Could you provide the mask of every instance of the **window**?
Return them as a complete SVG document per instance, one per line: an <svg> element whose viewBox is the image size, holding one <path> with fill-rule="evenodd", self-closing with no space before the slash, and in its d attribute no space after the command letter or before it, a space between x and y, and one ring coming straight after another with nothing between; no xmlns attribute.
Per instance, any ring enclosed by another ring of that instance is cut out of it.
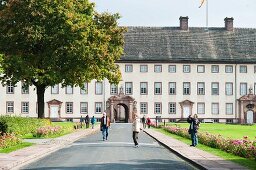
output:
<svg viewBox="0 0 256 170"><path fill-rule="evenodd" d="M190 65L183 65L183 73L190 73Z"/></svg>
<svg viewBox="0 0 256 170"><path fill-rule="evenodd" d="M95 94L97 95L101 95L103 90L103 86L102 82L95 82Z"/></svg>
<svg viewBox="0 0 256 170"><path fill-rule="evenodd" d="M148 113L147 108L147 103L142 102L141 104L140 102L140 113L143 114L147 114Z"/></svg>
<svg viewBox="0 0 256 170"><path fill-rule="evenodd" d="M14 85L13 87L12 83L8 83L7 88L7 94L14 94Z"/></svg>
<svg viewBox="0 0 256 170"><path fill-rule="evenodd" d="M247 66L241 65L240 68L240 73L247 73Z"/></svg>
<svg viewBox="0 0 256 170"><path fill-rule="evenodd" d="M6 112L9 113L14 113L14 102L12 101L7 101L6 104Z"/></svg>
<svg viewBox="0 0 256 170"><path fill-rule="evenodd" d="M131 65L125 65L125 72L133 72L133 66Z"/></svg>
<svg viewBox="0 0 256 170"><path fill-rule="evenodd" d="M247 93L247 83L240 83L240 95L246 95Z"/></svg>
<svg viewBox="0 0 256 170"><path fill-rule="evenodd" d="M174 82L169 82L169 94L171 95L175 95L176 93L176 83Z"/></svg>
<svg viewBox="0 0 256 170"><path fill-rule="evenodd" d="M225 72L228 73L233 73L233 66L231 65L226 65L225 68Z"/></svg>
<svg viewBox="0 0 256 170"><path fill-rule="evenodd" d="M155 114L161 114L161 103L155 103Z"/></svg>
<svg viewBox="0 0 256 170"><path fill-rule="evenodd" d="M219 113L219 103L212 103L212 114L214 115L218 115Z"/></svg>
<svg viewBox="0 0 256 170"><path fill-rule="evenodd" d="M214 82L213 84L212 82L212 95L219 95L219 83Z"/></svg>
<svg viewBox="0 0 256 170"><path fill-rule="evenodd" d="M197 106L197 113L200 114L205 114L205 103L198 103Z"/></svg>
<svg viewBox="0 0 256 170"><path fill-rule="evenodd" d="M101 114L102 112L102 103L100 102L96 102L95 105L95 113L97 114Z"/></svg>
<svg viewBox="0 0 256 170"><path fill-rule="evenodd" d="M21 90L22 94L29 94L29 86L27 85L23 82L21 84Z"/></svg>
<svg viewBox="0 0 256 170"><path fill-rule="evenodd" d="M132 82L126 82L125 85L125 94L132 94L133 90L132 92Z"/></svg>
<svg viewBox="0 0 256 170"><path fill-rule="evenodd" d="M226 119L226 123L233 123L233 119Z"/></svg>
<svg viewBox="0 0 256 170"><path fill-rule="evenodd" d="M225 91L226 95L233 95L233 83L232 82L228 82L225 84L226 88L225 86Z"/></svg>
<svg viewBox="0 0 256 170"><path fill-rule="evenodd" d="M161 95L162 91L161 87L162 89L162 83L160 82L156 82L154 83L155 89L154 87L155 91L155 95Z"/></svg>
<svg viewBox="0 0 256 170"><path fill-rule="evenodd" d="M140 85L140 94L142 95L146 95L147 93L147 86L148 86L147 82L141 82Z"/></svg>
<svg viewBox="0 0 256 170"><path fill-rule="evenodd" d="M158 73L162 72L162 65L155 65L154 68L154 72Z"/></svg>
<svg viewBox="0 0 256 170"><path fill-rule="evenodd" d="M205 83L203 82L198 82L197 85L198 91L197 89L197 94L200 95L204 95L205 93Z"/></svg>
<svg viewBox="0 0 256 170"><path fill-rule="evenodd" d="M66 87L66 94L73 94L73 87L69 85Z"/></svg>
<svg viewBox="0 0 256 170"><path fill-rule="evenodd" d="M22 105L21 112L21 113L25 113L25 114L29 113L29 102L21 102L21 107Z"/></svg>
<svg viewBox="0 0 256 170"><path fill-rule="evenodd" d="M83 114L88 114L88 103L86 102L80 102L80 113Z"/></svg>
<svg viewBox="0 0 256 170"><path fill-rule="evenodd" d="M172 102L170 102L169 105L169 114L176 114L176 103Z"/></svg>
<svg viewBox="0 0 256 170"><path fill-rule="evenodd" d="M176 65L169 65L168 71L170 72L168 73L176 73Z"/></svg>
<svg viewBox="0 0 256 170"><path fill-rule="evenodd" d="M256 83L254 83L254 96L256 93Z"/></svg>
<svg viewBox="0 0 256 170"><path fill-rule="evenodd" d="M217 65L212 65L211 68L212 73L219 73L219 66Z"/></svg>
<svg viewBox="0 0 256 170"><path fill-rule="evenodd" d="M82 88L81 86L80 88L80 94L88 94L88 83L84 83Z"/></svg>
<svg viewBox="0 0 256 170"><path fill-rule="evenodd" d="M113 84L111 84L110 87L110 94L113 95L114 95L118 94L118 90L117 85Z"/></svg>
<svg viewBox="0 0 256 170"><path fill-rule="evenodd" d="M228 115L232 115L233 113L233 103L226 103L226 114Z"/></svg>
<svg viewBox="0 0 256 170"><path fill-rule="evenodd" d="M59 94L59 85L57 84L58 85L51 86L51 94Z"/></svg>
<svg viewBox="0 0 256 170"><path fill-rule="evenodd" d="M190 83L188 82L184 82L183 85L183 95L190 95Z"/></svg>
<svg viewBox="0 0 256 170"><path fill-rule="evenodd" d="M140 72L144 72L142 73L148 72L148 66L146 65L140 65Z"/></svg>
<svg viewBox="0 0 256 170"><path fill-rule="evenodd" d="M197 72L200 73L204 73L205 71L205 66L203 65L198 65L197 68Z"/></svg>
<svg viewBox="0 0 256 170"><path fill-rule="evenodd" d="M66 114L72 114L73 112L73 102L66 102Z"/></svg>

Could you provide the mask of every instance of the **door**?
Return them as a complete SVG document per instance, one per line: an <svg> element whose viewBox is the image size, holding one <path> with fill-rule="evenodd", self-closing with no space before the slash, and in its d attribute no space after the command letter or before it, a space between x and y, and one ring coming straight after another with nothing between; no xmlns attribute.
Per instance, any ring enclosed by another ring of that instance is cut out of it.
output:
<svg viewBox="0 0 256 170"><path fill-rule="evenodd" d="M183 108L183 112L184 118L187 118L190 114L190 106L184 106Z"/></svg>
<svg viewBox="0 0 256 170"><path fill-rule="evenodd" d="M59 118L58 112L59 110L59 106L53 106L55 105L51 106L50 107L50 118Z"/></svg>
<svg viewBox="0 0 256 170"><path fill-rule="evenodd" d="M253 124L253 112L254 111L251 110L247 111L247 124Z"/></svg>

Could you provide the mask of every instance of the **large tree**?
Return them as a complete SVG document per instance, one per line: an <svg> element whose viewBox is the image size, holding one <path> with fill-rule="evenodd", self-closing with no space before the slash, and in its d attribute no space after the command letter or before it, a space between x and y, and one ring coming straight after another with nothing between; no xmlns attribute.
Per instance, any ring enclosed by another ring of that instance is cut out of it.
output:
<svg viewBox="0 0 256 170"><path fill-rule="evenodd" d="M101 80L106 78L112 83L117 83L121 78L121 74L119 69L115 62L123 53L124 37L123 33L127 30L123 27L119 27L117 23L119 16L118 14L101 13L97 13L94 8L94 4L86 0L0 0L0 53L2 57L1 65L2 71L0 79L3 85L10 83L15 84L21 80L27 85L36 85L38 108L38 118L44 118L44 94L47 87L60 83L64 86L71 85L83 87L84 83L94 79Z"/></svg>

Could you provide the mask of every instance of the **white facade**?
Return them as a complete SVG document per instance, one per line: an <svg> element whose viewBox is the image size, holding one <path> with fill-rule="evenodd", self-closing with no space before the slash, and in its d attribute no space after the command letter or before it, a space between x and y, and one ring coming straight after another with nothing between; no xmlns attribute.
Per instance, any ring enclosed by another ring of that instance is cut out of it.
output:
<svg viewBox="0 0 256 170"><path fill-rule="evenodd" d="M122 73L122 80L118 86L118 94L121 86L123 87L125 95L129 95L137 101L137 110L141 114L141 104L145 107L146 115L153 118L160 116L163 118L177 119L184 118L189 114L198 114L199 118L214 119L225 122L228 119L239 119L238 99L242 96L248 93L249 86L253 88L253 93L255 94L256 80L255 65L251 64L228 64L182 63L118 63ZM52 117L56 117L56 108L50 106L46 103L55 99L62 102L59 113L61 118L79 118L81 115L84 116L88 113L90 117L94 115L97 118L101 117L101 113L106 109L106 100L115 94L110 95L110 85L107 80L102 81L102 85L94 80L88 84L88 93L82 95L79 87L74 87L73 90L64 88L59 85L59 90L55 89L58 94L53 94L51 87L45 91L45 117L51 117L50 112L52 112ZM21 88L21 83L18 83L14 89L14 93L8 94L7 87L0 86L0 114L5 115L17 115L33 117L37 117L37 109L36 105L37 101L36 95L36 91L34 87L29 87L29 94L23 94ZM179 103L185 101L189 101L193 103L190 111ZM176 84L175 94L170 94L169 83ZM128 85L132 85L131 94L126 94ZM184 94L184 88L187 84L191 86L185 90L188 94ZM231 70L232 65L232 72L227 74L226 69ZM141 91L140 86L147 87ZM169 103L173 104L170 110ZM212 87L218 87L215 91ZM28 110L28 113L21 113L25 111ZM172 72L169 69L171 64ZM174 72L174 67L176 67L176 71ZM212 94L213 92L218 93L219 94ZM155 89L156 86L161 88ZM101 109L95 107L100 107L101 104Z"/></svg>

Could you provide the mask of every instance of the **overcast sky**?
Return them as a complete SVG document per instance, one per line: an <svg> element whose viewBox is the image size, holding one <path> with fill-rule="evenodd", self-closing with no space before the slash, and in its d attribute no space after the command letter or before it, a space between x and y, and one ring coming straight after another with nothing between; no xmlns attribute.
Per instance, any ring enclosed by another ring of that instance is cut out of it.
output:
<svg viewBox="0 0 256 170"><path fill-rule="evenodd" d="M179 26L179 16L189 16L189 26L198 27L206 27L206 7L205 3L201 8L198 8L200 4L200 0L90 0L96 3L96 10L100 12L107 11L111 13L118 13L123 17L119 20L119 24L123 26ZM209 27L224 27L224 17L234 17L234 27L243 27L256 28L256 0L208 0L209 18Z"/></svg>

